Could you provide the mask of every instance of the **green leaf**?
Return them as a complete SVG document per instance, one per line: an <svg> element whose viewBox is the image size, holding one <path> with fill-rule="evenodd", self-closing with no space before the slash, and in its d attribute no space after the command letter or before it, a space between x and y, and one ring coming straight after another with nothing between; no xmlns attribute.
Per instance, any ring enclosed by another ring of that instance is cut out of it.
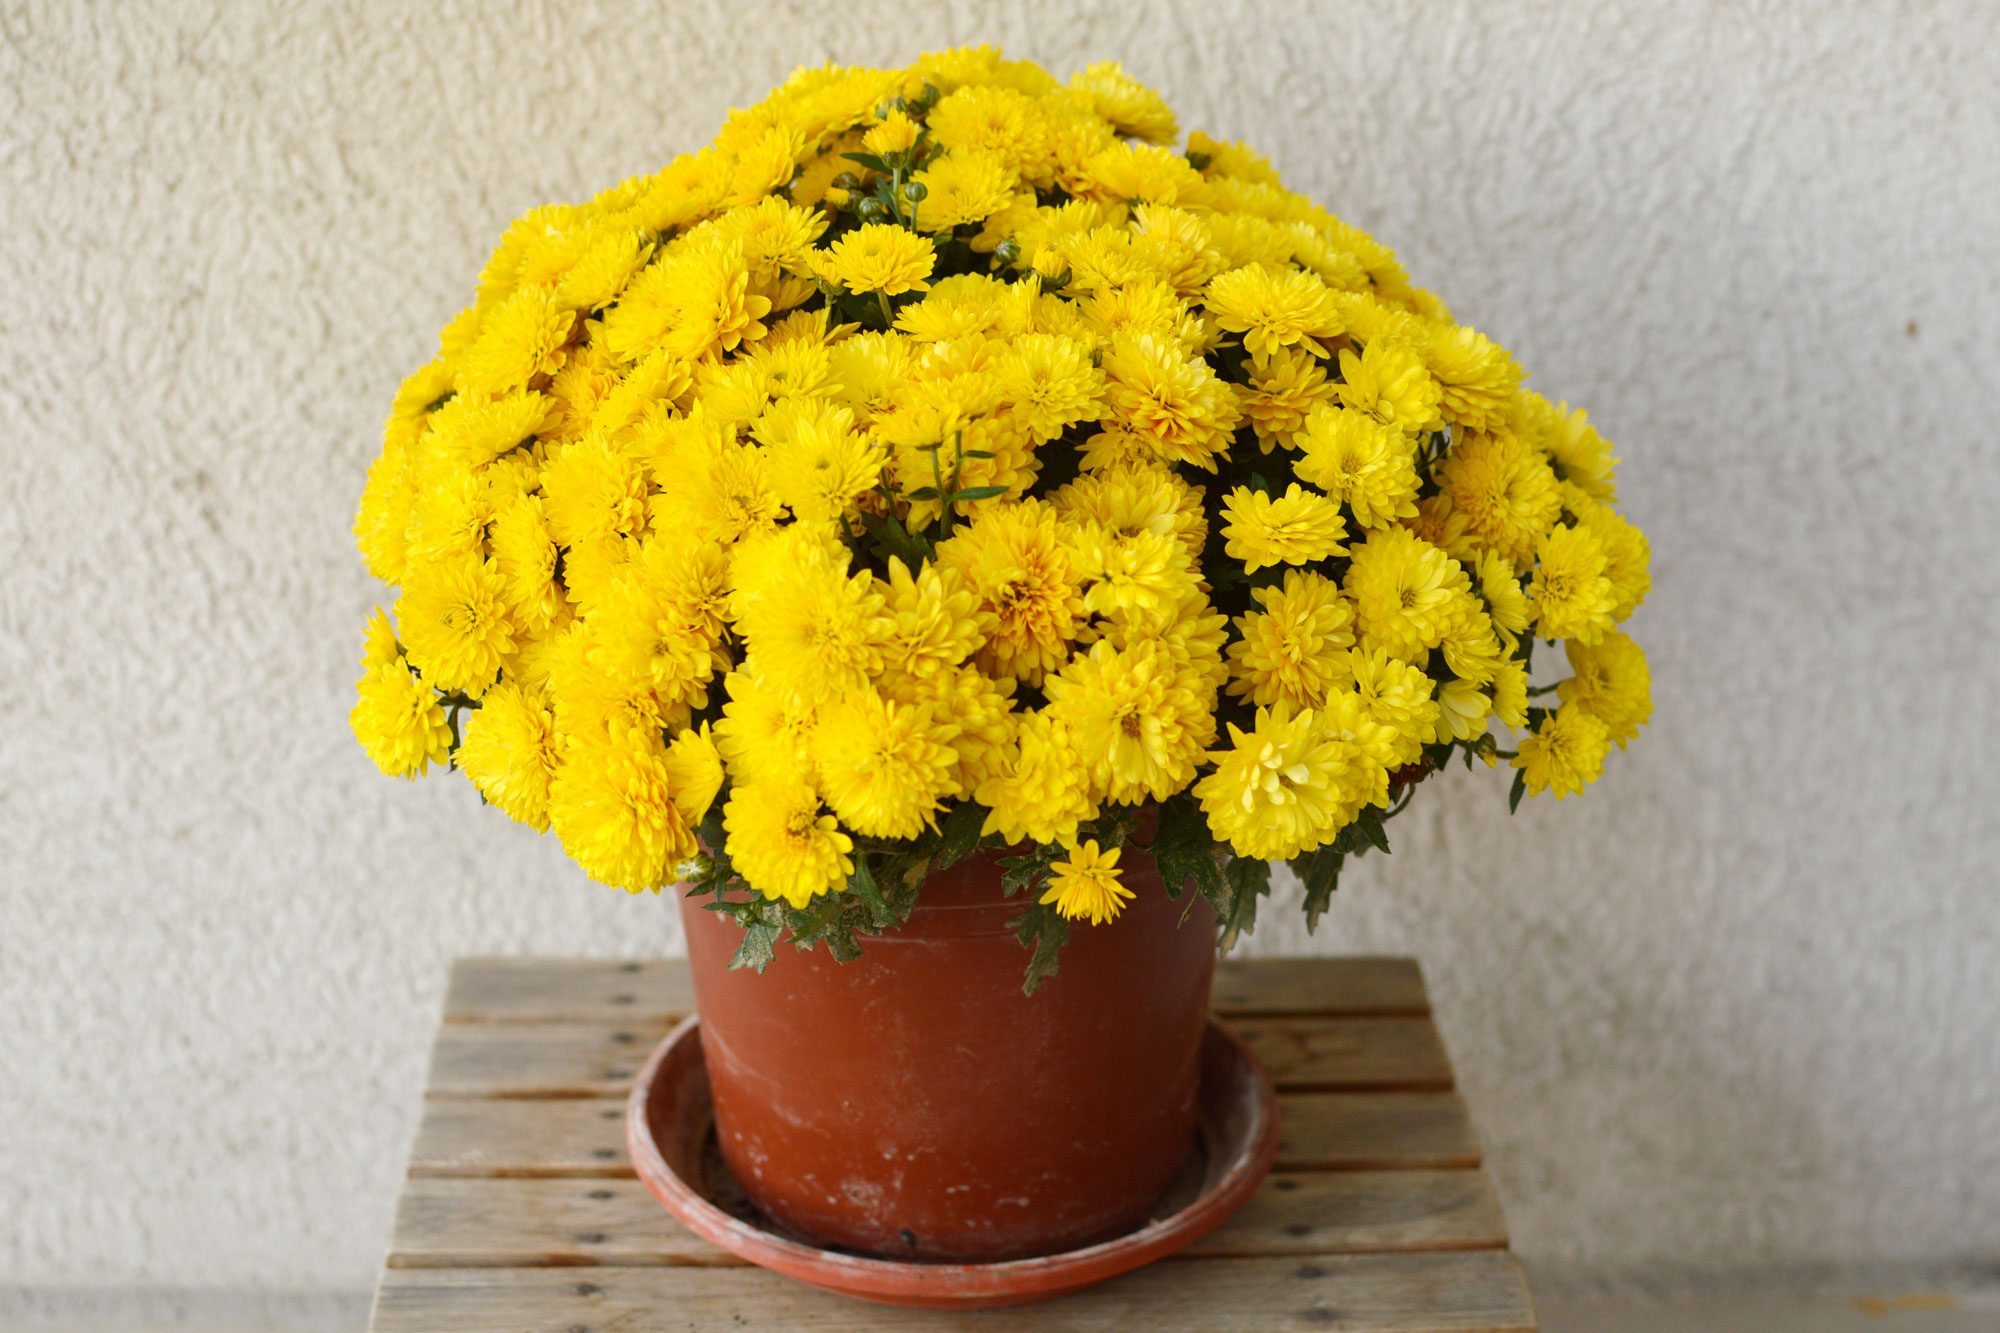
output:
<svg viewBox="0 0 2000 1333"><path fill-rule="evenodd" d="M936 869L947 869L968 854L978 842L988 812L985 807L968 800L962 802L946 817L939 829L940 840L933 864Z"/></svg>
<svg viewBox="0 0 2000 1333"><path fill-rule="evenodd" d="M747 925L744 938L728 965L730 969L752 968L760 974L775 959L775 945L781 930L779 924L760 918Z"/></svg>
<svg viewBox="0 0 2000 1333"><path fill-rule="evenodd" d="M1032 851L1017 857L1001 859L1003 895L1011 897L1025 890L1031 890L1046 876L1056 854L1060 853L1060 848L1039 846Z"/></svg>
<svg viewBox="0 0 2000 1333"><path fill-rule="evenodd" d="M1268 893L1271 870L1268 862L1238 858L1230 861L1226 872L1230 901L1229 914L1225 917L1219 947L1226 953L1243 934L1250 933L1254 928L1259 898Z"/></svg>
<svg viewBox="0 0 2000 1333"><path fill-rule="evenodd" d="M905 493L907 498L914 501L936 500L940 493L934 486L923 486Z"/></svg>
<svg viewBox="0 0 2000 1333"><path fill-rule="evenodd" d="M1526 776L1525 769L1516 770L1509 796L1509 809L1510 815L1515 812L1526 790Z"/></svg>
<svg viewBox="0 0 2000 1333"><path fill-rule="evenodd" d="M994 452L988 450L971 449L959 451L958 457L962 459L970 458L989 459L996 457Z"/></svg>
<svg viewBox="0 0 2000 1333"><path fill-rule="evenodd" d="M854 858L854 870L849 881L849 888L859 896L867 908L874 925L885 928L895 924L895 917L883 896L882 891L872 872L866 854Z"/></svg>
<svg viewBox="0 0 2000 1333"><path fill-rule="evenodd" d="M1309 934L1313 932L1319 919L1330 906L1331 897L1336 890L1345 858L1343 854L1329 847L1322 847L1289 863L1302 882L1305 892L1304 904Z"/></svg>
<svg viewBox="0 0 2000 1333"><path fill-rule="evenodd" d="M1032 947L1032 953L1024 978L1023 993L1030 995L1047 979L1057 973L1060 951L1067 938L1069 922L1052 908L1038 903L1030 906L1021 916L1008 923L1015 932L1017 940L1025 947Z"/></svg>
<svg viewBox="0 0 2000 1333"><path fill-rule="evenodd" d="M1354 826L1369 845L1386 854L1391 851L1383 825L1383 816L1378 808L1366 805L1360 812L1354 822Z"/></svg>
<svg viewBox="0 0 2000 1333"><path fill-rule="evenodd" d="M841 154L842 158L852 161L872 171L888 175L891 169L882 157L873 154L848 152Z"/></svg>
<svg viewBox="0 0 2000 1333"><path fill-rule="evenodd" d="M997 485L984 485L956 491L952 497L952 502L974 501L997 497L1006 494L1008 487Z"/></svg>

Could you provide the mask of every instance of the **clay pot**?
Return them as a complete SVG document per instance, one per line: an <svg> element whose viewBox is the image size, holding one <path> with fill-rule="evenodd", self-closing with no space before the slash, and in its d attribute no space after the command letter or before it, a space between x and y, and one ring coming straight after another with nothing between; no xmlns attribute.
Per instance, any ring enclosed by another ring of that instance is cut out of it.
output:
<svg viewBox="0 0 2000 1333"><path fill-rule="evenodd" d="M1043 1255L1108 1239L1142 1223L1185 1161L1194 1143L1201 1052L1214 962L1215 918L1196 893L1169 900L1151 859L1128 847L1121 864L1135 897L1114 923L1073 923L1057 974L1030 996L1020 990L1027 954L1004 924L1025 906L1000 894L1000 871L991 855L968 859L927 883L905 927L864 941L861 959L840 965L821 947L802 953L783 941L764 974L726 968L742 934L731 921L684 898L682 912L721 1153L743 1190L774 1220L809 1241L897 1259L987 1261Z"/></svg>

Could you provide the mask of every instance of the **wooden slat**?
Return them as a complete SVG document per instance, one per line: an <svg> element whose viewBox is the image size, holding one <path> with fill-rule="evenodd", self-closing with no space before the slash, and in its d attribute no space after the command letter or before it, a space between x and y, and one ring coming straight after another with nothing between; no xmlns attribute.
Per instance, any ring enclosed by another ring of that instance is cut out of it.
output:
<svg viewBox="0 0 2000 1333"><path fill-rule="evenodd" d="M664 1019L641 1019L615 1023L456 1023L441 1027L434 1047L428 1092L435 1097L622 1097L642 1062L669 1027ZM1451 1067L1430 1018L1373 1017L1283 1017L1235 1021L1230 1027L1251 1046L1280 1088L1446 1090L1452 1086Z"/></svg>
<svg viewBox="0 0 2000 1333"><path fill-rule="evenodd" d="M1166 1261L1054 1303L959 1315L881 1307L822 1293L770 1272L752 1267L553 1269L406 1269L387 1272L377 1296L374 1328L380 1333L522 1330L761 1329L899 1330L962 1327L986 1333L1051 1330L1341 1330L1363 1333L1530 1333L1535 1324L1520 1266L1503 1251Z"/></svg>
<svg viewBox="0 0 2000 1333"><path fill-rule="evenodd" d="M671 1022L693 1010L692 992L684 962L668 959L640 961L521 958L467 958L453 966L444 1012L445 1022ZM1224 959L1217 965L1213 1007L1224 1016L1316 1015L1423 1015L1430 1008L1419 966L1410 958L1355 957L1323 959Z"/></svg>
<svg viewBox="0 0 2000 1333"><path fill-rule="evenodd" d="M632 1174L624 1145L622 1099L535 1100L435 1098L426 1100L409 1167L411 1177L628 1177ZM1317 1170L1477 1167L1481 1153L1463 1102L1456 1093L1298 1093L1280 1095L1280 1167Z"/></svg>
<svg viewBox="0 0 2000 1333"><path fill-rule="evenodd" d="M699 1239L674 1220L636 1180L574 1179L414 1179L400 1200L389 1267L657 1266L739 1263L737 1259ZM1505 1247L1506 1234L1497 1199L1482 1172L1461 1170L1274 1174L1238 1215L1189 1250L1192 1255L1231 1256L1334 1254Z"/></svg>

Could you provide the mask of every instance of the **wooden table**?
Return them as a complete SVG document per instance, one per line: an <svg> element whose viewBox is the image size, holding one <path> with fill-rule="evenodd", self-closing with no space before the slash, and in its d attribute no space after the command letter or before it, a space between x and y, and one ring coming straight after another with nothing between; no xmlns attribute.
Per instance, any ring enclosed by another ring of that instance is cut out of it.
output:
<svg viewBox="0 0 2000 1333"><path fill-rule="evenodd" d="M681 1228L646 1193L629 1164L623 1141L624 1098L634 1072L656 1042L692 1005L681 963L468 958L454 967L426 1096L371 1326L380 1333L523 1330L569 1333L680 1329L1146 1329L1481 1330L1512 1333L1537 1327L1521 1268L1507 1249L1505 1221L1413 960L1397 958L1224 961L1218 974L1214 1006L1265 1062L1280 1090L1282 1141L1276 1168L1252 1202L1227 1225L1179 1256L1059 1302L959 1316L875 1306L830 1296L730 1258Z"/></svg>

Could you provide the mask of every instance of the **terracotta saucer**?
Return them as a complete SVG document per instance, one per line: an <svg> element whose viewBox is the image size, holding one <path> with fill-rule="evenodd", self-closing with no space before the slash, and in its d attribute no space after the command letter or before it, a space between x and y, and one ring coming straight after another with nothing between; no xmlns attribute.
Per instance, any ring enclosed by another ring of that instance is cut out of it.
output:
<svg viewBox="0 0 2000 1333"><path fill-rule="evenodd" d="M888 1260L828 1249L786 1234L751 1205L725 1167L715 1143L709 1086L695 1017L674 1028L646 1061L627 1102L627 1135L631 1158L651 1193L690 1230L738 1257L829 1291L893 1305L948 1309L975 1309L1020 1304L1083 1289L1176 1252L1215 1229L1246 1202L1271 1168L1279 1144L1276 1101L1270 1078L1244 1046L1211 1019L1204 1041L1199 1135L1196 1149L1146 1225L1113 1240L1044 1257L993 1263L922 1263Z"/></svg>

